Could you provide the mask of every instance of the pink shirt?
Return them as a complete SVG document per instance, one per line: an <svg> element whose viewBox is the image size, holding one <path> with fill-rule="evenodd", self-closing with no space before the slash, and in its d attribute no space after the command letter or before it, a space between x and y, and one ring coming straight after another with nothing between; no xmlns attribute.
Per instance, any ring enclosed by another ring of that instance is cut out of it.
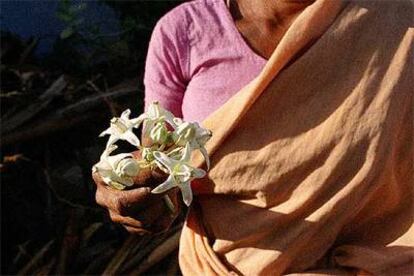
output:
<svg viewBox="0 0 414 276"><path fill-rule="evenodd" d="M162 106L188 121L196 121L200 122L217 109L244 86L257 76L264 66L267 60L253 52L238 31L224 0L194 0L180 5L169 12L160 19L155 27L150 41L146 63L144 80L145 90L145 106L154 101L158 101Z"/></svg>

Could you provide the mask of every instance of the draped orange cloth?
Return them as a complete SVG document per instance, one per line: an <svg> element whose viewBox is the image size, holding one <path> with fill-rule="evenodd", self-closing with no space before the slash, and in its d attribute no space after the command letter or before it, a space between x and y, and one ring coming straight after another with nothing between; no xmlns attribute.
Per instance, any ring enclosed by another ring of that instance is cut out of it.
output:
<svg viewBox="0 0 414 276"><path fill-rule="evenodd" d="M414 232L413 221L414 171L413 122L413 6L411 1L359 1L346 3L328 0L317 0L300 14L285 35L260 75L202 123L214 133L207 146L212 163L208 177L195 184L196 202L191 208L181 236L179 260L183 275L282 275L286 274L339 275L345 274L410 275L414 272L413 261ZM194 164L202 167L202 157L194 156Z"/></svg>

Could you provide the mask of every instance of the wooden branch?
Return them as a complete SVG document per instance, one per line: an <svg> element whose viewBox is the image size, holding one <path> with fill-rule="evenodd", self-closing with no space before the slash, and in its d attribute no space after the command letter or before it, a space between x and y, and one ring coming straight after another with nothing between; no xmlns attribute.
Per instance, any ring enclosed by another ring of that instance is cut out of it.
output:
<svg viewBox="0 0 414 276"><path fill-rule="evenodd" d="M129 81L113 88L108 92L88 97L83 99L76 103L67 106L50 115L48 120L38 120L17 130L17 127L25 123L48 105L49 101L32 104L26 109L9 118L2 118L2 138L0 142L0 146L8 145L34 139L40 136L48 135L53 132L70 128L88 120L106 116L107 114L97 109L103 104L110 99L114 99L129 96L134 94L138 94L138 89L134 81ZM49 99L52 92L51 88L41 96L44 98Z"/></svg>
<svg viewBox="0 0 414 276"><path fill-rule="evenodd" d="M39 276L50 275L52 274L51 271L56 262L56 257L52 257L52 259L38 270L34 273L34 275Z"/></svg>
<svg viewBox="0 0 414 276"><path fill-rule="evenodd" d="M103 96L103 100L106 104L108 107L113 117L115 117L117 114L116 109L113 103L105 94L93 81L90 80L86 83L90 86L97 92Z"/></svg>
<svg viewBox="0 0 414 276"><path fill-rule="evenodd" d="M61 110L57 111L57 115L61 116L65 116L74 114L78 114L85 111L97 106L103 103L105 103L105 99L113 99L118 98L124 96L132 95L138 91L136 88L125 88L114 91L108 92L102 94L91 96L81 100L74 104L68 106Z"/></svg>
<svg viewBox="0 0 414 276"><path fill-rule="evenodd" d="M101 273L102 271L105 267L105 265L115 253L116 253L114 249L111 248L106 250L99 255L91 262L89 264L85 270L83 271L82 275L92 275L103 274Z"/></svg>
<svg viewBox="0 0 414 276"><path fill-rule="evenodd" d="M83 210L98 211L99 209L92 206L82 205L81 204L70 201L59 195L59 194L54 187L51 180L51 177L47 168L44 168L43 171L45 178L45 182L47 187L56 200L66 205L76 209Z"/></svg>
<svg viewBox="0 0 414 276"><path fill-rule="evenodd" d="M168 265L168 270L167 268L166 275L169 276L177 276L179 271L178 255L178 251L177 249L173 255L172 253L171 259Z"/></svg>
<svg viewBox="0 0 414 276"><path fill-rule="evenodd" d="M38 137L48 135L51 133L61 130L68 129L75 126L87 121L98 118L103 115L96 112L89 112L89 113L78 115L77 117L65 118L53 118L46 121L40 124L37 122L19 131L13 132L9 134L3 135L0 144L2 146L4 146L34 139Z"/></svg>
<svg viewBox="0 0 414 276"><path fill-rule="evenodd" d="M24 123L31 119L41 111L45 109L49 104L56 96L60 95L67 85L67 83L63 75L55 81L39 98L36 102L21 110L14 114L10 117L6 117L2 118L2 134L9 133L13 130L20 126Z"/></svg>
<svg viewBox="0 0 414 276"><path fill-rule="evenodd" d="M143 261L142 262L138 268L130 273L130 275L138 275L142 274L152 267L160 261L170 254L175 250L178 249L181 231L178 231L175 233L170 237L162 243L150 253L150 255Z"/></svg>
<svg viewBox="0 0 414 276"><path fill-rule="evenodd" d="M103 275L115 275L119 274L118 270L124 262L125 262L133 248L135 244L139 243L140 239L140 236L134 235L130 235L125 241L121 248L118 251L112 259L110 263L108 265L103 273Z"/></svg>
<svg viewBox="0 0 414 276"><path fill-rule="evenodd" d="M32 273L30 272L34 272L32 271L43 264L42 263L46 255L50 250L54 244L54 240L51 240L28 262L17 274L20 275L27 275Z"/></svg>
<svg viewBox="0 0 414 276"><path fill-rule="evenodd" d="M59 255L57 261L56 269L55 273L58 275L64 275L72 272L69 270L71 269L73 261L74 260L79 247L80 241L80 227L79 223L83 215L83 211L79 209L70 209L69 213L64 234L61 241Z"/></svg>
<svg viewBox="0 0 414 276"><path fill-rule="evenodd" d="M18 65L21 66L35 49L39 41L39 38L34 38L36 39L32 39L32 41L27 45L25 49L21 55L19 59L19 61Z"/></svg>
<svg viewBox="0 0 414 276"><path fill-rule="evenodd" d="M137 267L143 259L162 243L172 235L177 232L181 232L183 225L181 222L170 229L165 233L159 235L153 236L146 236L147 240L148 243L143 244L138 252L132 256L128 262L124 265L122 270L121 272L122 274L126 274Z"/></svg>

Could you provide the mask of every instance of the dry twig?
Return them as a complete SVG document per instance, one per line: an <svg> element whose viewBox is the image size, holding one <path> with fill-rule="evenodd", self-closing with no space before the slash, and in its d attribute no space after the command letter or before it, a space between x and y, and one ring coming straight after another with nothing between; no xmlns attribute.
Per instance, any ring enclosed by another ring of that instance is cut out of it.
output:
<svg viewBox="0 0 414 276"><path fill-rule="evenodd" d="M111 113L113 117L117 116L117 112L113 102L104 94L106 93L102 91L93 81L89 80L88 79L87 84L91 87L97 92L102 95L102 98L104 101L108 106Z"/></svg>
<svg viewBox="0 0 414 276"><path fill-rule="evenodd" d="M54 244L54 240L51 240L30 260L30 262L25 265L17 274L20 275L27 275L31 273L35 269L38 267L40 267L46 255L50 250Z"/></svg>
<svg viewBox="0 0 414 276"><path fill-rule="evenodd" d="M108 99L112 99L130 95L137 93L137 89L134 87L127 87L118 90L102 93L104 94L95 95L85 98L81 100L58 111L56 114L60 116L64 116L78 114L82 112L86 111L98 106L103 102L105 102L105 98Z"/></svg>
<svg viewBox="0 0 414 276"><path fill-rule="evenodd" d="M141 236L134 235L130 235L125 241L121 248L120 248L112 259L108 266L106 268L103 274L106 275L112 275L119 274L118 270L121 266L126 260L134 247L135 244L139 243L140 237Z"/></svg>
<svg viewBox="0 0 414 276"><path fill-rule="evenodd" d="M48 106L52 99L61 94L67 85L67 83L63 75L55 81L39 98L36 102L28 106L24 109L16 113L14 113L8 117L6 115L2 120L2 133L8 133L20 126L32 118L36 115L46 107Z"/></svg>
<svg viewBox="0 0 414 276"><path fill-rule="evenodd" d="M139 275L145 272L156 264L171 253L178 248L181 231L177 231L171 236L167 239L151 252L151 253L145 260L141 262L140 266L135 270L130 273L130 275Z"/></svg>
<svg viewBox="0 0 414 276"><path fill-rule="evenodd" d="M34 275L39 276L47 275L51 275L51 271L56 262L56 258L54 256L50 261L43 266L37 271L34 274Z"/></svg>

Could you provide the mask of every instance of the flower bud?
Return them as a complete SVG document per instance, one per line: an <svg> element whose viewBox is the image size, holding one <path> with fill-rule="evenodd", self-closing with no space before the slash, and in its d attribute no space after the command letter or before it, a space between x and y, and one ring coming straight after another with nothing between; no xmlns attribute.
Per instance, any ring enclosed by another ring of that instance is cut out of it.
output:
<svg viewBox="0 0 414 276"><path fill-rule="evenodd" d="M139 174L140 168L139 164L135 159L131 158L124 158L126 159L122 159L118 164L116 169L116 173L121 177L133 177Z"/></svg>
<svg viewBox="0 0 414 276"><path fill-rule="evenodd" d="M151 129L150 134L150 138L151 138L153 142L160 144L165 144L168 138L168 130L163 122L158 122L160 123L155 124L153 128Z"/></svg>
<svg viewBox="0 0 414 276"><path fill-rule="evenodd" d="M173 135L174 140L177 145L182 146L186 145L187 142L191 141L194 137L195 133L194 124L186 122L185 122L178 126L178 128L176 130Z"/></svg>

